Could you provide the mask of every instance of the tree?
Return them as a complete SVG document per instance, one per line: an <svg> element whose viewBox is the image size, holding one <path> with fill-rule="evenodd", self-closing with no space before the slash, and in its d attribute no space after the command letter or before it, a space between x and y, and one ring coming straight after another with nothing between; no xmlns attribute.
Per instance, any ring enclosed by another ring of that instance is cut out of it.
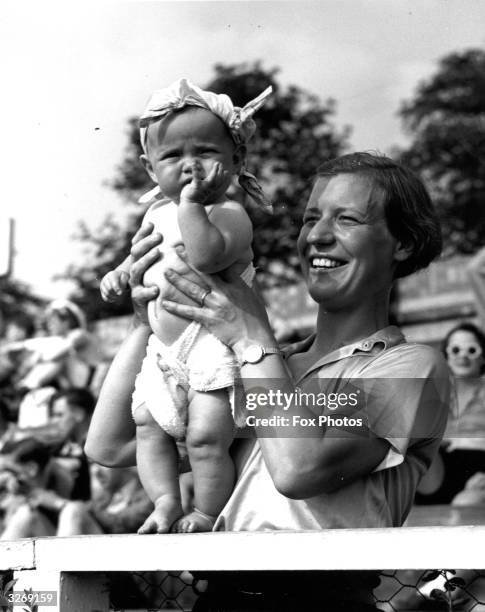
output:
<svg viewBox="0 0 485 612"><path fill-rule="evenodd" d="M83 310L89 320L95 320L131 312L131 303L130 296L126 293L121 303L115 305L106 303L101 298L99 287L100 281L107 272L113 269L126 258L130 249L130 241L141 220L141 213L131 213L125 220L125 224L114 220L112 215L107 216L102 224L93 230L82 221L78 223L78 228L73 238L83 243L84 251L84 258L82 264L71 264L65 273L57 276L60 278L67 278L75 282L76 288L73 293L72 297Z"/></svg>
<svg viewBox="0 0 485 612"><path fill-rule="evenodd" d="M437 72L428 80L420 84L413 99L403 104L400 113L413 140L409 148L403 152L403 161L421 173L428 184L433 197L439 209L442 219L446 253L470 253L485 243L485 51L480 48L448 54L440 61Z"/></svg>
<svg viewBox="0 0 485 612"><path fill-rule="evenodd" d="M298 263L296 255L296 242L302 214L311 186L312 179L320 163L342 153L346 146L349 128L337 131L331 120L335 112L335 102L331 99L321 102L317 97L296 86L283 86L278 81L278 69L264 69L259 61L252 64L225 65L216 64L214 77L205 87L218 93L227 93L236 105L242 106L272 84L274 94L254 117L259 129L249 145L247 164L248 170L257 176L274 205L274 215L268 215L256 209L238 187L234 187L234 196L244 203L253 221L255 262L259 270L258 279L265 286L296 281L298 277ZM130 216L127 226L121 231L113 222L94 232L83 226L78 237L91 248L92 257L81 266L71 266L68 272L70 278L77 280L86 308L97 310L97 316L114 312L113 308L101 304L98 297L97 285L104 272L122 259L129 249L128 242L140 222L144 209L140 209L140 213ZM130 119L128 126L128 143L123 160L111 185L120 194L125 202L136 202L141 194L153 186L138 160L141 152L136 119Z"/></svg>
<svg viewBox="0 0 485 612"><path fill-rule="evenodd" d="M246 102L255 97L268 86L272 85L274 94L255 116L258 129L253 141L249 142L248 170L256 175L273 202L274 215L267 215L250 208L254 226L254 248L256 265L260 269L259 280L265 286L295 281L298 277L299 269L296 253L296 241L301 223L301 218L317 168L326 160L338 156L345 149L348 128L338 133L330 120L335 111L335 102L330 99L323 103L317 97L295 86L284 88L277 81L278 69L265 70L258 62L252 65L243 64L233 66L215 65L215 78L208 84L208 89L220 93L227 93L237 105L243 106ZM245 201L251 206L249 198Z"/></svg>
<svg viewBox="0 0 485 612"><path fill-rule="evenodd" d="M25 312L33 315L42 306L46 304L46 300L40 297L33 292L28 285L11 277L7 278L0 278L0 332L3 332L2 326L13 315L19 312Z"/></svg>

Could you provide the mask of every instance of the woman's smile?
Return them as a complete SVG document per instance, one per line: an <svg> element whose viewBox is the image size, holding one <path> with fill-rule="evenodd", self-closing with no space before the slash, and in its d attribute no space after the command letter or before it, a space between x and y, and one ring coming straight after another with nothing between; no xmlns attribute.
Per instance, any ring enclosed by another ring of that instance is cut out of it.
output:
<svg viewBox="0 0 485 612"><path fill-rule="evenodd" d="M346 265L347 262L336 258L330 255L322 254L311 254L309 257L309 264L312 271L323 272L332 271L336 269Z"/></svg>

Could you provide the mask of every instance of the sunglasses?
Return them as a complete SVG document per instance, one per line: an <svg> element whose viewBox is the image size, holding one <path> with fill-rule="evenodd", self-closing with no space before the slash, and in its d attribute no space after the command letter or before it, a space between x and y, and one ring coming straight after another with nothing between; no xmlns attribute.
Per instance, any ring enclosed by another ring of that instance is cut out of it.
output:
<svg viewBox="0 0 485 612"><path fill-rule="evenodd" d="M479 358L482 354L482 348L477 344L471 344L466 346L453 345L449 345L446 349L446 354L449 356L456 356L460 355L475 359Z"/></svg>

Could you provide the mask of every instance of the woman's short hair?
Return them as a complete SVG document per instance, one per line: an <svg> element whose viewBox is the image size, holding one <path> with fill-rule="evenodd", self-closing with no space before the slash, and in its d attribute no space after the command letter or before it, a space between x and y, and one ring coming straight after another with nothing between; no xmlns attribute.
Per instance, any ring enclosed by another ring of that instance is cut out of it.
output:
<svg viewBox="0 0 485 612"><path fill-rule="evenodd" d="M387 224L390 232L403 246L411 248L409 258L397 264L394 278L401 278L428 266L442 251L442 237L439 219L428 192L421 179L409 169L397 162L385 156L368 152L356 152L336 158L324 163L317 171L317 176L333 176L344 173L359 173L372 179L373 187L384 193L384 210Z"/></svg>
<svg viewBox="0 0 485 612"><path fill-rule="evenodd" d="M449 330L442 342L441 347L442 352L447 359L447 355L446 351L449 344L450 339L455 333L460 331L467 332L475 336L475 338L482 350L482 354L485 358L485 334L474 324L470 322L466 321L456 325ZM481 373L485 372L485 363L482 368Z"/></svg>

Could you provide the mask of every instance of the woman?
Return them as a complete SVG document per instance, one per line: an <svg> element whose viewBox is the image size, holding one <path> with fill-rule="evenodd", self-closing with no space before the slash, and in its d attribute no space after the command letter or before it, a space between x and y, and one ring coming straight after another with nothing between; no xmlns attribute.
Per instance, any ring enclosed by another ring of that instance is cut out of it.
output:
<svg viewBox="0 0 485 612"><path fill-rule="evenodd" d="M483 476L477 476L465 486L472 476L485 472L485 382L482 376L485 366L485 336L473 323L461 323L450 330L443 341L443 350L455 380L456 397L450 415L444 441L439 454L419 488L416 500L418 504L444 504L471 505L484 502ZM472 487L473 483L478 486Z"/></svg>
<svg viewBox="0 0 485 612"><path fill-rule="evenodd" d="M339 423L329 427L319 419L309 433L300 420L314 418L320 407L274 405L259 409L259 416L281 416L274 427L254 427L258 440L240 440L235 455L238 477L234 491L214 528L227 530L310 529L401 525L409 511L417 485L436 452L445 427L449 395L448 371L442 357L429 347L406 343L398 328L389 326L389 295L393 281L427 265L440 252L441 240L438 221L424 185L411 173L388 158L358 152L324 163L316 180L303 219L298 248L303 274L311 297L320 305L315 334L280 354L261 301L235 278L224 280L202 275L195 281L172 273L167 276L174 286L174 301L163 303L168 311L201 322L233 350L241 363L242 382L247 394L254 392L254 378L259 391L274 399L278 391L296 399L299 390L338 393L351 389L362 397L357 406L341 405L325 412ZM162 239L145 228L137 235L132 251L131 283L136 312L136 326L115 359L100 396L87 443L87 453L99 463L126 464L134 461L134 426L129 417L129 397L143 356L148 333L144 303L156 295L156 289L141 287L142 274L158 256L156 246ZM311 584L302 590L300 581L284 580L284 590L274 577L262 586L258 577L237 579L223 588L214 581L205 610L216 609L222 591L224 602L233 601L231 609L291 610L306 592L305 609L317 609L316 586ZM331 585L324 595L331 609L364 610L368 603L372 579L324 574ZM248 591L261 593L261 599L250 609L243 599ZM201 306L184 306L176 302L179 290ZM281 420L289 415L300 417L292 426L290 437ZM362 426L345 425L362 420Z"/></svg>

